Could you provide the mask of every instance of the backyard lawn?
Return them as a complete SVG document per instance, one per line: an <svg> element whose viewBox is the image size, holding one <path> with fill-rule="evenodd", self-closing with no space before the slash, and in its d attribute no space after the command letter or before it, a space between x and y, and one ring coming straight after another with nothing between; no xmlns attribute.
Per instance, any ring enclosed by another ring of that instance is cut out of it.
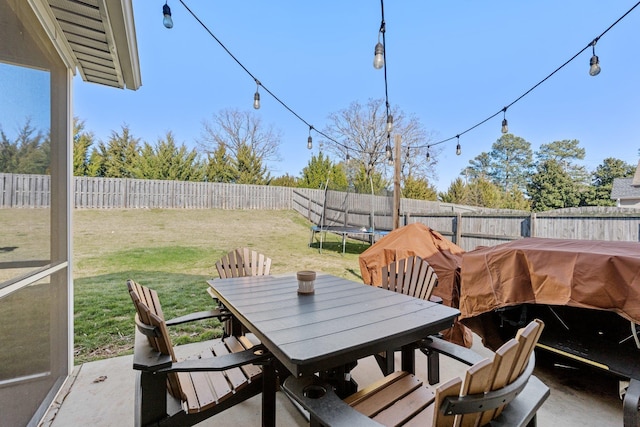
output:
<svg viewBox="0 0 640 427"><path fill-rule="evenodd" d="M214 264L222 255L234 248L247 246L273 258L271 273L275 274L309 269L329 273L361 282L357 256L367 248L368 244L349 240L343 257L340 237L328 234L321 255L316 246L309 248L310 223L294 211L221 210L75 210L73 219L74 289L75 364L125 354L132 352L134 308L126 290L126 280L130 278L159 291L166 319L196 311L211 309L213 302L206 292L206 280L217 276ZM181 344L208 339L220 334L221 330L217 321L206 321L199 324L172 328L174 343Z"/></svg>

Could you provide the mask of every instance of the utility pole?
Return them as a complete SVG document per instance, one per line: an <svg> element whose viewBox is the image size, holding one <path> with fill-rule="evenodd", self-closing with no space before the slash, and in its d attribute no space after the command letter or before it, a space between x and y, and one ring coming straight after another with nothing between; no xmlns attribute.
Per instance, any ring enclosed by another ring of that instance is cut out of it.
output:
<svg viewBox="0 0 640 427"><path fill-rule="evenodd" d="M400 186L401 164L401 135L394 135L394 181L393 204L393 230L398 229L400 225L399 223L400 217Z"/></svg>

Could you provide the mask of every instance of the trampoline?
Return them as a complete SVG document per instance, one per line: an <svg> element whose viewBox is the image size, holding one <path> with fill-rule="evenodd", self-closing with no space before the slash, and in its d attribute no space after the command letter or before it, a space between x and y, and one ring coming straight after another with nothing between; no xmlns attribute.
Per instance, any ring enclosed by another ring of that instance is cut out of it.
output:
<svg viewBox="0 0 640 427"><path fill-rule="evenodd" d="M323 237L328 232L342 236L342 253L345 254L346 242L347 235L356 235L369 236L369 240L371 244L374 242L376 235L381 236L388 234L388 231L377 230L373 229L368 229L365 227L332 226L326 225L322 227L315 225L310 227L311 232L310 236L309 247L311 246L315 237L318 233L320 234L319 243L319 251L322 253Z"/></svg>

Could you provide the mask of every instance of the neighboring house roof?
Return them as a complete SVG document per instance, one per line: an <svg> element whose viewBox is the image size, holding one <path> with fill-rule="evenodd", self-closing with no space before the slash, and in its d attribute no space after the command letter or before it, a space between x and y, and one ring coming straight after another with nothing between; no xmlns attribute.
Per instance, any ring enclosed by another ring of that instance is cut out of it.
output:
<svg viewBox="0 0 640 427"><path fill-rule="evenodd" d="M138 89L141 85L141 79L132 4L132 0L84 0L80 1L64 0L28 0L67 66L73 70L77 69L85 81L119 88Z"/></svg>
<svg viewBox="0 0 640 427"><path fill-rule="evenodd" d="M615 200L634 199L640 199L640 186L633 186L633 178L614 178L611 194L611 199Z"/></svg>
<svg viewBox="0 0 640 427"><path fill-rule="evenodd" d="M640 160L638 164L633 178L615 178L613 182L611 195L611 199L617 200L640 199Z"/></svg>

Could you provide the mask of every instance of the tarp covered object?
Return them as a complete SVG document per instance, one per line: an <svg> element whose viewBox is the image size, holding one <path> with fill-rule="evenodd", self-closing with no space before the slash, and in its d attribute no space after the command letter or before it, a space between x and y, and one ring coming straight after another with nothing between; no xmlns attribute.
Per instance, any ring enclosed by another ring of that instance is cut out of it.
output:
<svg viewBox="0 0 640 427"><path fill-rule="evenodd" d="M525 303L569 306L614 311L628 320L640 323L640 242L578 240L537 238L526 238L497 246L480 248L462 255L460 309L461 319L473 317L496 309Z"/></svg>
<svg viewBox="0 0 640 427"><path fill-rule="evenodd" d="M381 268L394 261L416 255L424 259L432 266L438 277L438 285L434 291L434 295L441 297L446 305L457 307L457 287L459 283L459 274L463 250L458 246L446 239L439 233L420 223L413 223L394 230L378 241L359 256L360 271L364 283L377 286L381 286Z"/></svg>
<svg viewBox="0 0 640 427"><path fill-rule="evenodd" d="M419 256L425 260L431 265L438 277L438 284L433 294L442 298L445 305L457 308L459 299L458 295L460 282L460 267L464 250L424 224L413 223L394 230L378 241L359 256L360 271L364 283L376 286L381 286L381 268L394 261L412 256ZM472 341L471 332L457 323L445 336L449 340L469 347Z"/></svg>

